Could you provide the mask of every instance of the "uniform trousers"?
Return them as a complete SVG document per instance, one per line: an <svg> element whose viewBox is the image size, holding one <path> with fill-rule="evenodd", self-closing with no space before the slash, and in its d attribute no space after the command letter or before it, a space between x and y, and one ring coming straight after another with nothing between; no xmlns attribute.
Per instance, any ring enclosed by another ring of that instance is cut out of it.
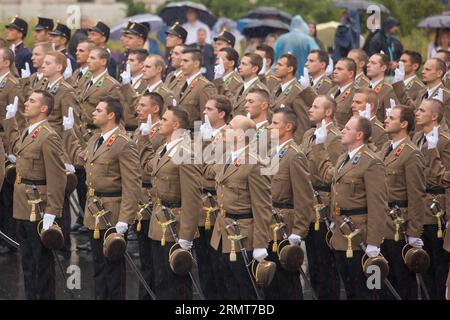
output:
<svg viewBox="0 0 450 320"><path fill-rule="evenodd" d="M212 234L212 230L205 230L205 227L198 227L199 232L200 236L195 242L194 249L196 259L198 263L198 268L200 284L202 290L204 295L207 300L214 300L219 298L216 283L215 275L214 262L215 257L214 250L210 245L211 238Z"/></svg>
<svg viewBox="0 0 450 320"><path fill-rule="evenodd" d="M141 220L141 230L137 232L137 236L139 248L140 264L140 270L143 276L150 288L153 288L153 283L152 252L152 244L151 240L148 236L149 226L150 220ZM139 286L139 292L138 294L139 300L151 300L151 296L147 292L141 283Z"/></svg>

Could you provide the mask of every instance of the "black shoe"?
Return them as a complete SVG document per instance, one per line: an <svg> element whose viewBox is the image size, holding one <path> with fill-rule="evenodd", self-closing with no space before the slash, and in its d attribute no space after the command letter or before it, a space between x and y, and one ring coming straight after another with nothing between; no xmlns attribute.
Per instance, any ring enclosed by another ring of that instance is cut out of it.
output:
<svg viewBox="0 0 450 320"><path fill-rule="evenodd" d="M79 229L84 225L77 223L75 223L71 228L71 232L75 233L79 231Z"/></svg>
<svg viewBox="0 0 450 320"><path fill-rule="evenodd" d="M90 230L84 226L81 226L78 230L79 233L86 233Z"/></svg>
<svg viewBox="0 0 450 320"><path fill-rule="evenodd" d="M81 244L77 245L77 249L83 251L83 250L86 251L90 251L92 250L91 245L89 241L88 241L83 244Z"/></svg>
<svg viewBox="0 0 450 320"><path fill-rule="evenodd" d="M129 232L128 230L127 239L129 241L137 241L137 234L134 230L133 228L130 228Z"/></svg>
<svg viewBox="0 0 450 320"><path fill-rule="evenodd" d="M6 245L4 246L0 246L0 254L8 254L17 252L17 249L13 247Z"/></svg>

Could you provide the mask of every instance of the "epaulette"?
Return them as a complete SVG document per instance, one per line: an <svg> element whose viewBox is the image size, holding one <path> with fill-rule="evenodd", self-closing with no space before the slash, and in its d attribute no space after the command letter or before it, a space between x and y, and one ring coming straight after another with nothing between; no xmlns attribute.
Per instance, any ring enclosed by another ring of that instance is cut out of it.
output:
<svg viewBox="0 0 450 320"><path fill-rule="evenodd" d="M448 94L450 94L450 90L444 86L442 89L442 90Z"/></svg>
<svg viewBox="0 0 450 320"><path fill-rule="evenodd" d="M206 83L210 83L209 82L203 75L200 75L197 79L199 80L197 81L202 81Z"/></svg>
<svg viewBox="0 0 450 320"><path fill-rule="evenodd" d="M330 80L328 77L324 77L323 80L323 82L325 82L329 84L332 84L331 78Z"/></svg>
<svg viewBox="0 0 450 320"><path fill-rule="evenodd" d="M241 80L236 73L233 73L230 78L235 80L237 82L241 82Z"/></svg>
<svg viewBox="0 0 450 320"><path fill-rule="evenodd" d="M130 138L124 134L120 133L116 135L118 136L116 137L121 137L127 141L128 143L130 140Z"/></svg>
<svg viewBox="0 0 450 320"><path fill-rule="evenodd" d="M14 78L16 77L9 76L6 78L12 82L12 83L17 84L19 83L18 79Z"/></svg>
<svg viewBox="0 0 450 320"><path fill-rule="evenodd" d="M413 150L418 150L417 145L416 147L413 143L409 142L405 142L405 146L407 146Z"/></svg>
<svg viewBox="0 0 450 320"><path fill-rule="evenodd" d="M367 148L364 150L364 154L368 155L370 158L375 159L376 159L376 156L373 151Z"/></svg>
<svg viewBox="0 0 450 320"><path fill-rule="evenodd" d="M114 78L107 73L106 73L104 77L105 80L108 80L115 84L118 83L116 84L120 83Z"/></svg>
<svg viewBox="0 0 450 320"><path fill-rule="evenodd" d="M298 152L299 154L300 150L297 145L296 147L295 145L291 143L290 145L289 143L289 147L293 149L297 154Z"/></svg>
<svg viewBox="0 0 450 320"><path fill-rule="evenodd" d="M60 84L67 88L72 89L73 87L67 82L63 80Z"/></svg>
<svg viewBox="0 0 450 320"><path fill-rule="evenodd" d="M168 93L172 92L170 90L170 89L167 88L163 85L162 84L159 88L159 89Z"/></svg>
<svg viewBox="0 0 450 320"><path fill-rule="evenodd" d="M424 83L417 79L414 79L414 83L415 83L421 87L422 88L426 87L426 85Z"/></svg>
<svg viewBox="0 0 450 320"><path fill-rule="evenodd" d="M297 90L301 91L305 89L298 83L295 83L293 86L293 87L299 89Z"/></svg>
<svg viewBox="0 0 450 320"><path fill-rule="evenodd" d="M447 139L448 140L450 140L450 135L449 133L442 130L440 130L440 135L441 135Z"/></svg>
<svg viewBox="0 0 450 320"><path fill-rule="evenodd" d="M385 130L382 123L377 119L374 124L384 131Z"/></svg>
<svg viewBox="0 0 450 320"><path fill-rule="evenodd" d="M51 132L55 132L52 128L46 125L42 125L41 127L47 130L47 131L53 133Z"/></svg>
<svg viewBox="0 0 450 320"><path fill-rule="evenodd" d="M337 129L333 127L328 130L337 136L341 135L341 132Z"/></svg>
<svg viewBox="0 0 450 320"><path fill-rule="evenodd" d="M384 85L390 88L393 88L391 84L386 81L383 81L383 85Z"/></svg>

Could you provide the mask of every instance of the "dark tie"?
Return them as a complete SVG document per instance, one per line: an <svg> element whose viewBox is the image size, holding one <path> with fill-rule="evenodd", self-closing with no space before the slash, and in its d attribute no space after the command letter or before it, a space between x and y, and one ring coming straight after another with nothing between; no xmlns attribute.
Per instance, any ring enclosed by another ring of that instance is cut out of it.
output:
<svg viewBox="0 0 450 320"><path fill-rule="evenodd" d="M244 90L245 87L243 85L239 93L238 97L239 99L242 94L243 94Z"/></svg>
<svg viewBox="0 0 450 320"><path fill-rule="evenodd" d="M422 134L422 136L418 139L417 144L418 148L420 149L423 145L425 143L426 139L424 134Z"/></svg>
<svg viewBox="0 0 450 320"><path fill-rule="evenodd" d="M180 91L180 97L183 95L188 86L188 85L187 81L186 81Z"/></svg>
<svg viewBox="0 0 450 320"><path fill-rule="evenodd" d="M392 142L389 146L387 151L384 157L385 160L389 154L393 151L393 147Z"/></svg>
<svg viewBox="0 0 450 320"><path fill-rule="evenodd" d="M163 156L164 156L167 151L167 144L166 144L159 154L159 156L157 162L158 164L159 162Z"/></svg>
<svg viewBox="0 0 450 320"><path fill-rule="evenodd" d="M282 90L281 85L276 92L275 96L276 95L277 98L282 92Z"/></svg>
<svg viewBox="0 0 450 320"><path fill-rule="evenodd" d="M428 99L429 96L428 89L422 97L422 100L427 99Z"/></svg>
<svg viewBox="0 0 450 320"><path fill-rule="evenodd" d="M346 157L340 166L338 170L339 171L341 170L350 159L350 157L348 153Z"/></svg>
<svg viewBox="0 0 450 320"><path fill-rule="evenodd" d="M29 130L27 129L26 129L24 134L22 138L22 143L28 135L29 134Z"/></svg>
<svg viewBox="0 0 450 320"><path fill-rule="evenodd" d="M310 138L310 144L313 144L314 143L316 139L316 135L314 133Z"/></svg>
<svg viewBox="0 0 450 320"><path fill-rule="evenodd" d="M89 81L86 87L85 91L86 93L93 84L93 81L91 81L93 80Z"/></svg>
<svg viewBox="0 0 450 320"><path fill-rule="evenodd" d="M336 98L341 94L341 90L339 88L334 97L335 98Z"/></svg>
<svg viewBox="0 0 450 320"><path fill-rule="evenodd" d="M104 140L103 136L100 136L97 141L94 152L95 153L102 144L103 144Z"/></svg>
<svg viewBox="0 0 450 320"><path fill-rule="evenodd" d="M77 76L77 82L82 78L83 74L81 71L80 71L78 75Z"/></svg>
<svg viewBox="0 0 450 320"><path fill-rule="evenodd" d="M310 80L310 86L313 87L314 87L314 82L311 78Z"/></svg>

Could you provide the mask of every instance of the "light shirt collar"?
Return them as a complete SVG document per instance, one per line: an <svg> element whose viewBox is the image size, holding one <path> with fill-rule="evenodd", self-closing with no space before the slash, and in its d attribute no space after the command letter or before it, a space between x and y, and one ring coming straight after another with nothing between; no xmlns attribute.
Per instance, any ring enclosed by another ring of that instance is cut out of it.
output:
<svg viewBox="0 0 450 320"><path fill-rule="evenodd" d="M263 120L265 121L262 121L256 124L256 128L257 130L261 128L263 125L268 124L268 120Z"/></svg>
<svg viewBox="0 0 450 320"><path fill-rule="evenodd" d="M277 155L283 147L292 141L294 140L292 139L290 139L286 141L285 142L278 146L277 147Z"/></svg>
<svg viewBox="0 0 450 320"><path fill-rule="evenodd" d="M60 77L50 84L48 86L49 90L51 88L59 81L64 77L62 76Z"/></svg>
<svg viewBox="0 0 450 320"><path fill-rule="evenodd" d="M44 76L42 72L36 72L36 76L38 80L41 80L43 77Z"/></svg>
<svg viewBox="0 0 450 320"><path fill-rule="evenodd" d="M424 133L425 137L427 138L431 137L433 130L432 130L428 133ZM438 129L441 127L439 126L435 127Z"/></svg>
<svg viewBox="0 0 450 320"><path fill-rule="evenodd" d="M3 81L10 72L9 71L4 74L5 75L0 76L0 83L3 82Z"/></svg>
<svg viewBox="0 0 450 320"><path fill-rule="evenodd" d="M247 146L244 147L235 151L231 152L231 162L234 162L236 159L240 157L242 153L246 150Z"/></svg>
<svg viewBox="0 0 450 320"><path fill-rule="evenodd" d="M134 85L142 78L143 74L141 74L143 73L139 74L135 77L132 77L131 80L131 84Z"/></svg>
<svg viewBox="0 0 450 320"><path fill-rule="evenodd" d="M80 71L84 76L85 74L88 70L88 66L87 66L83 68L81 67L80 66Z"/></svg>
<svg viewBox="0 0 450 320"><path fill-rule="evenodd" d="M399 140L395 142L391 141L391 144L394 151L406 138L406 137L404 138Z"/></svg>
<svg viewBox="0 0 450 320"><path fill-rule="evenodd" d="M350 159L351 159L355 156L357 152L365 146L365 144L362 144L362 145L349 152L348 153Z"/></svg>
<svg viewBox="0 0 450 320"><path fill-rule="evenodd" d="M213 130L212 135L212 137L215 137L221 130L227 126L226 124L221 127Z"/></svg>
<svg viewBox="0 0 450 320"><path fill-rule="evenodd" d="M14 51L14 49L20 46L23 42L24 41L20 41L20 42L16 44L12 44L10 47L10 49Z"/></svg>
<svg viewBox="0 0 450 320"><path fill-rule="evenodd" d="M252 79L247 81L244 81L244 91L246 91L254 82L258 80L258 76L256 76Z"/></svg>
<svg viewBox="0 0 450 320"><path fill-rule="evenodd" d="M295 78L291 80L285 83L286 84L281 84L282 93L283 92L296 80Z"/></svg>
<svg viewBox="0 0 450 320"><path fill-rule="evenodd" d="M346 92L344 91L354 83L352 82L342 87L339 87L339 89L341 93Z"/></svg>
<svg viewBox="0 0 450 320"><path fill-rule="evenodd" d="M39 126L44 122L47 120L43 120L39 122L29 126L28 130L28 134L30 134Z"/></svg>
<svg viewBox="0 0 450 320"><path fill-rule="evenodd" d="M230 77L231 77L234 71L232 71L227 74L223 76L223 80L225 81Z"/></svg>
<svg viewBox="0 0 450 320"><path fill-rule="evenodd" d="M198 72L188 78L187 77L186 83L187 81L188 86L191 85L192 81L197 77L200 75L201 75L201 71L198 71Z"/></svg>
<svg viewBox="0 0 450 320"><path fill-rule="evenodd" d="M158 82L154 84L147 87L147 89L149 92L153 92L162 82L162 80L159 80Z"/></svg>
<svg viewBox="0 0 450 320"><path fill-rule="evenodd" d="M111 130L103 134L100 135L104 138L103 139L104 142L108 140L114 132L115 131L119 128L117 127L116 127Z"/></svg>
<svg viewBox="0 0 450 320"><path fill-rule="evenodd" d="M183 137L185 136L181 137L168 143L166 143L166 153L167 153L172 149L180 142L185 138Z"/></svg>
<svg viewBox="0 0 450 320"><path fill-rule="evenodd" d="M383 79L381 79L374 82L371 82L370 86L373 90Z"/></svg>
<svg viewBox="0 0 450 320"><path fill-rule="evenodd" d="M181 68L180 70L176 70L174 73L175 77L177 77L181 75L182 71Z"/></svg>
<svg viewBox="0 0 450 320"><path fill-rule="evenodd" d="M429 97L433 96L432 95L438 88L441 84L440 82L439 84L432 88L429 88L427 89Z"/></svg>
<svg viewBox="0 0 450 320"><path fill-rule="evenodd" d="M322 74L316 78L314 79L313 80L313 86L316 86L320 80L324 77L325 77L326 74L324 73Z"/></svg>
<svg viewBox="0 0 450 320"><path fill-rule="evenodd" d="M416 75L414 75L404 80L404 85L407 86L415 79Z"/></svg>
<svg viewBox="0 0 450 320"><path fill-rule="evenodd" d="M153 129L156 125L160 123L160 120L158 120L158 121L152 124L151 128Z"/></svg>
<svg viewBox="0 0 450 320"><path fill-rule="evenodd" d="M91 79L93 85L94 84L100 79L100 78L106 74L107 70L106 68L105 70L96 77Z"/></svg>
<svg viewBox="0 0 450 320"><path fill-rule="evenodd" d="M322 127L317 127L314 132L314 135L317 135L318 130ZM326 124L326 128L327 128L333 123L331 122L327 123Z"/></svg>

